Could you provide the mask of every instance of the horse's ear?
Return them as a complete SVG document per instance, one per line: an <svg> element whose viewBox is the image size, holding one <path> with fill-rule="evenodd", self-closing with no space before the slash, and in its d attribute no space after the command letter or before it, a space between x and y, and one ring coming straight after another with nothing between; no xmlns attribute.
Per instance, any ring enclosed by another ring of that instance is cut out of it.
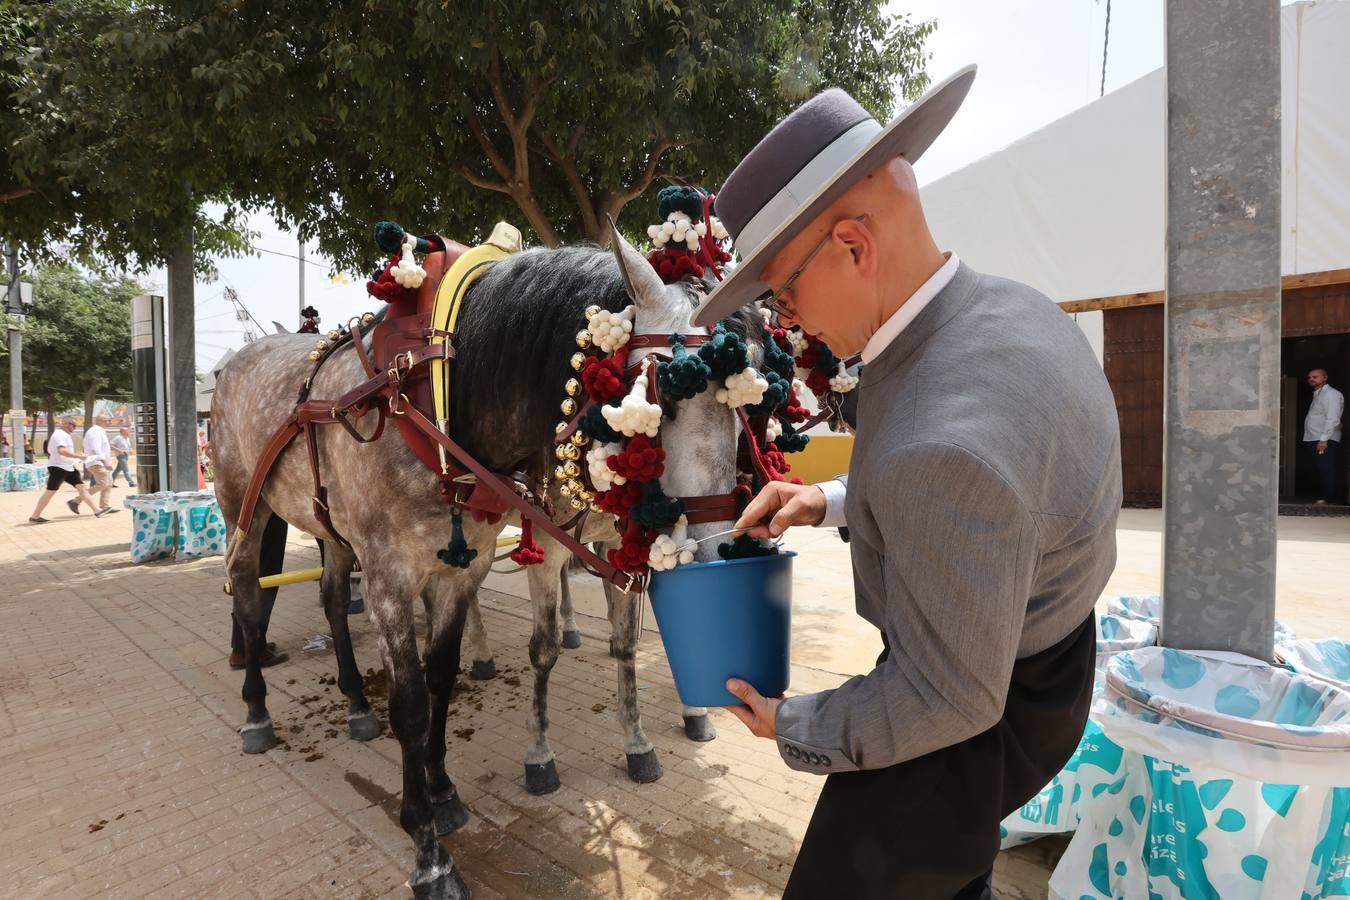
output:
<svg viewBox="0 0 1350 900"><path fill-rule="evenodd" d="M622 278L630 296L639 307L663 302L665 285L645 258L628 243L618 230L612 218L607 216L611 234L611 242Z"/></svg>

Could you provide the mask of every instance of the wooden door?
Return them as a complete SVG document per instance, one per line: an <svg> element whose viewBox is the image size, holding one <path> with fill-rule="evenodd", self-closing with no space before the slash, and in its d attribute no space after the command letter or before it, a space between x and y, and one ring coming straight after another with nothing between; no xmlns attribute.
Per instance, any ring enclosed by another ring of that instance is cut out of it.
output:
<svg viewBox="0 0 1350 900"><path fill-rule="evenodd" d="M1108 310L1104 314L1104 368L1114 396L1120 423L1123 485L1125 506L1161 506L1163 478L1163 450L1164 306L1154 306Z"/></svg>

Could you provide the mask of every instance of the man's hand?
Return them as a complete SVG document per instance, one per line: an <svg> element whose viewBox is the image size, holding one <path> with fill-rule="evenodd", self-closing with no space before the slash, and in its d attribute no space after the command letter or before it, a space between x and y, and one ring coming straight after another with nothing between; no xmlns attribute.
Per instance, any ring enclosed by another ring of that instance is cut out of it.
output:
<svg viewBox="0 0 1350 900"><path fill-rule="evenodd" d="M1317 451L1321 453L1326 451L1328 447L1328 441L1319 441L1317 444Z"/></svg>
<svg viewBox="0 0 1350 900"><path fill-rule="evenodd" d="M782 702L782 698L766 698L761 695L748 683L735 678L727 680L726 687L728 691L743 701L744 706L731 706L727 708L742 721L753 734L760 737L776 740L776 731L775 716L778 705Z"/></svg>
<svg viewBox="0 0 1350 900"><path fill-rule="evenodd" d="M796 525L817 525L822 522L826 513L826 500L824 492L814 485L800 485L784 482L769 482L750 503L735 525L736 529L758 538L776 538L789 527Z"/></svg>

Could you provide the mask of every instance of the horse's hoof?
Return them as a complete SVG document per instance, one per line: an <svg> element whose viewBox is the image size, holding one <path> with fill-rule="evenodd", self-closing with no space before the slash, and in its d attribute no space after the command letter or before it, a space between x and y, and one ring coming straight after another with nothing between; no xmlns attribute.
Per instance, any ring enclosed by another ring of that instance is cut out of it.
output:
<svg viewBox="0 0 1350 900"><path fill-rule="evenodd" d="M495 678L497 673L496 667L494 659L483 660L473 659L470 675L473 680L491 680Z"/></svg>
<svg viewBox="0 0 1350 900"><path fill-rule="evenodd" d="M581 646L581 635L579 630L564 630L562 634L562 647L566 649L579 649Z"/></svg>
<svg viewBox="0 0 1350 900"><path fill-rule="evenodd" d="M556 760L550 760L544 764L525 764L525 779L527 791L534 796L543 795L551 793L559 789L561 785L556 766Z"/></svg>
<svg viewBox="0 0 1350 900"><path fill-rule="evenodd" d="M435 828L437 836L444 836L457 830L468 823L470 816L469 812L459 797L456 791L452 790L448 796L444 798L432 800L432 806Z"/></svg>
<svg viewBox="0 0 1350 900"><path fill-rule="evenodd" d="M628 773L630 778L633 782L643 784L655 782L661 778L663 771L655 750L651 749L643 753L626 753Z"/></svg>
<svg viewBox="0 0 1350 900"><path fill-rule="evenodd" d="M704 714L699 716L684 716L684 722L685 732L688 739L697 742L707 742L713 740L717 737L717 733L708 716Z"/></svg>
<svg viewBox="0 0 1350 900"><path fill-rule="evenodd" d="M425 869L415 870L409 880L409 885L415 898L422 900L469 900L471 893L467 885L460 876L443 845L437 844L437 863Z"/></svg>
<svg viewBox="0 0 1350 900"><path fill-rule="evenodd" d="M278 742L270 718L258 723L247 723L240 729L243 752L247 754L257 754L264 753L276 746Z"/></svg>
<svg viewBox="0 0 1350 900"><path fill-rule="evenodd" d="M358 597L350 600L347 612L348 615L357 615L365 612L364 598Z"/></svg>
<svg viewBox="0 0 1350 900"><path fill-rule="evenodd" d="M372 740L380 736L382 732L382 726L379 720L371 710L361 714L347 717L350 736L353 740L363 742Z"/></svg>

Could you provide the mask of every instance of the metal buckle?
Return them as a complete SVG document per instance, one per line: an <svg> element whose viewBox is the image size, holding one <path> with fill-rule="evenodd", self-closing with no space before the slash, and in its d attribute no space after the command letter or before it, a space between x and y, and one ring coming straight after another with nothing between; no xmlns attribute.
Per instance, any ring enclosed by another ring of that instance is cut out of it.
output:
<svg viewBox="0 0 1350 900"><path fill-rule="evenodd" d="M316 496L313 496L311 499L316 506L323 509L326 512L330 512L330 510L326 503L325 503Z"/></svg>
<svg viewBox="0 0 1350 900"><path fill-rule="evenodd" d="M636 573L629 573L628 583L620 589L627 595L630 595L634 592L633 589L634 584L639 580L639 575Z"/></svg>
<svg viewBox="0 0 1350 900"><path fill-rule="evenodd" d="M391 415L404 415L406 414L403 408L404 404L409 402L407 396L400 392L396 391L390 394L388 401L389 410Z"/></svg>

